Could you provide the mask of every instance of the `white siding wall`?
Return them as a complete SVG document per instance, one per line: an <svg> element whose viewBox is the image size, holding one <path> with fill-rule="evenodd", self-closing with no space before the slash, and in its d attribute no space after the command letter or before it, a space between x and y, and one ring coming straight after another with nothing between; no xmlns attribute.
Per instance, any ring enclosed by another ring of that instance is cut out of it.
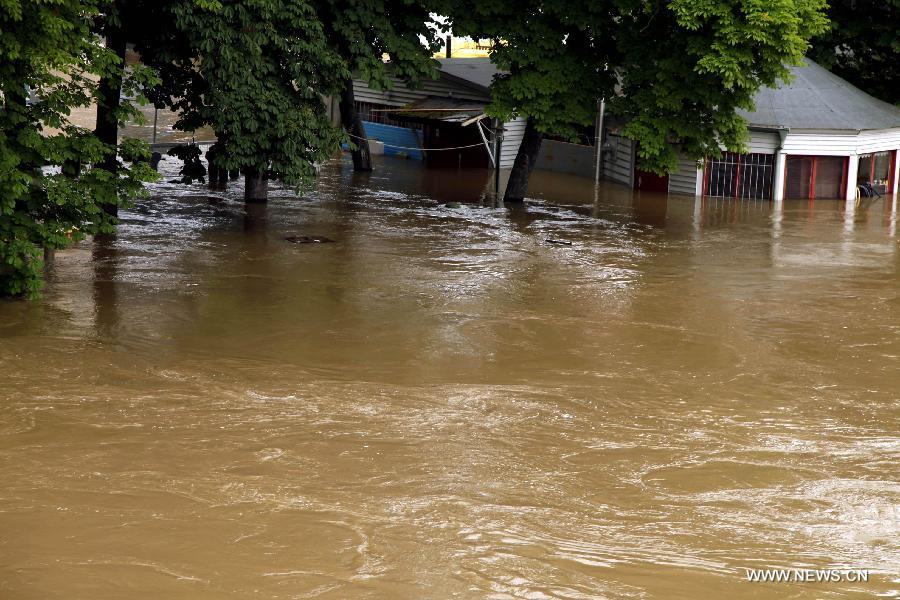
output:
<svg viewBox="0 0 900 600"><path fill-rule="evenodd" d="M392 78L393 86L391 90L375 90L362 81L354 80L354 93L356 101L398 106L403 106L412 102L429 96L440 97L452 97L463 100L486 101L490 100L488 94L472 89L467 88L459 83L451 82L442 79L425 81L420 89L410 90L401 79Z"/></svg>
<svg viewBox="0 0 900 600"><path fill-rule="evenodd" d="M860 133L856 149L857 154L864 154L883 151L900 149L900 128L896 128L890 130L868 131Z"/></svg>
<svg viewBox="0 0 900 600"><path fill-rule="evenodd" d="M783 150L786 154L799 155L820 155L845 156L897 149L900 148L900 127L889 130L863 131L857 134L843 134L823 132L790 132L786 137Z"/></svg>
<svg viewBox="0 0 900 600"><path fill-rule="evenodd" d="M514 162L523 138L526 124L526 119L519 117L504 124L505 131L502 144L500 165L502 169L508 168L512 168Z"/></svg>
<svg viewBox="0 0 900 600"><path fill-rule="evenodd" d="M779 143L779 137L777 133L756 131L751 130L750 134L749 149L749 153L772 154L776 153Z"/></svg>
<svg viewBox="0 0 900 600"><path fill-rule="evenodd" d="M779 138L778 133L750 130L750 138L748 142L748 153L774 154L779 144ZM721 151L726 151L725 147L720 145Z"/></svg>
<svg viewBox="0 0 900 600"><path fill-rule="evenodd" d="M845 156L854 154L857 143L857 135L826 133L789 132L783 146L783 153L791 155Z"/></svg>
<svg viewBox="0 0 900 600"><path fill-rule="evenodd" d="M681 157L679 160L677 169L669 174L669 183L668 192L676 194L695 195L698 173L696 161Z"/></svg>

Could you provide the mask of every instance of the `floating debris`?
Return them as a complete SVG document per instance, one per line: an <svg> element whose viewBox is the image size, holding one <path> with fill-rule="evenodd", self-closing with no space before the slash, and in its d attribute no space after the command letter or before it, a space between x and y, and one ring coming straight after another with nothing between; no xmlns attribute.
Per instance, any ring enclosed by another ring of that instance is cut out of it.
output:
<svg viewBox="0 0 900 600"><path fill-rule="evenodd" d="M572 242L563 240L548 238L546 241L551 244L559 245L572 246Z"/></svg>
<svg viewBox="0 0 900 600"><path fill-rule="evenodd" d="M322 236L288 236L283 239L289 242L299 244L324 243L333 243L335 240Z"/></svg>
<svg viewBox="0 0 900 600"><path fill-rule="evenodd" d="M462 207L461 203L457 202L449 202L444 205L446 208L457 209L455 208L460 208Z"/></svg>

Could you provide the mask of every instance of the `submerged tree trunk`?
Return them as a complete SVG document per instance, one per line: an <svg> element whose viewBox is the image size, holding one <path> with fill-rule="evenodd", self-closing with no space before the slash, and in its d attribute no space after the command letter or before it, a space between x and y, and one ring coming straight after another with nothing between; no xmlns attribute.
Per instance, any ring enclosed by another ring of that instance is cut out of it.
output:
<svg viewBox="0 0 900 600"><path fill-rule="evenodd" d="M245 169L244 173L245 179L245 193L244 198L246 203L262 203L267 202L268 184L268 180L265 171L253 169Z"/></svg>
<svg viewBox="0 0 900 600"><path fill-rule="evenodd" d="M94 167L116 174L118 166L116 147L117 147L118 121L116 114L119 109L123 75L125 67L126 45L126 36L120 23L113 24L112 19L108 19L104 31L106 38L106 46L120 59L121 64L114 74L101 78L98 84L98 99L95 134L99 141L112 147L113 151ZM118 212L118 205L114 203L103 203L103 210L114 217Z"/></svg>
<svg viewBox="0 0 900 600"><path fill-rule="evenodd" d="M348 79L342 91L339 106L342 125L351 137L351 141L355 149L351 149L352 158L355 171L372 171L371 158L367 137L361 119L356 110L352 79Z"/></svg>
<svg viewBox="0 0 900 600"><path fill-rule="evenodd" d="M225 188L227 185L229 171L220 165L221 160L221 156L224 152L224 143L220 140L211 146L206 152L207 168L207 172L209 180L209 186L213 188Z"/></svg>
<svg viewBox="0 0 900 600"><path fill-rule="evenodd" d="M523 202L527 190L529 177L536 163L542 142L542 133L536 129L533 117L528 117L523 139L516 156L504 197L504 202Z"/></svg>

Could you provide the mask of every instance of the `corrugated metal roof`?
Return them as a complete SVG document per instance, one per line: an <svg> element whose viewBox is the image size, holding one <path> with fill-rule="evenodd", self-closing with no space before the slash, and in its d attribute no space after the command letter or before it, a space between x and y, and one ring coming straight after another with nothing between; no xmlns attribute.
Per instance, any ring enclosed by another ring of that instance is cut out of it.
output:
<svg viewBox="0 0 900 600"><path fill-rule="evenodd" d="M474 84L487 90L490 86L494 76L500 70L487 58L445 58L439 59L441 72Z"/></svg>
<svg viewBox="0 0 900 600"><path fill-rule="evenodd" d="M446 122L461 123L482 115L486 104L482 102L455 100L451 98L440 98L430 97L415 101L392 112L394 116L400 116L409 118L439 120Z"/></svg>
<svg viewBox="0 0 900 600"><path fill-rule="evenodd" d="M742 116L748 119L752 127L851 131L900 128L900 108L874 98L806 58L806 66L790 68L795 79L788 85L783 85L777 89L765 88L759 91L755 98L756 110L752 112L738 111Z"/></svg>

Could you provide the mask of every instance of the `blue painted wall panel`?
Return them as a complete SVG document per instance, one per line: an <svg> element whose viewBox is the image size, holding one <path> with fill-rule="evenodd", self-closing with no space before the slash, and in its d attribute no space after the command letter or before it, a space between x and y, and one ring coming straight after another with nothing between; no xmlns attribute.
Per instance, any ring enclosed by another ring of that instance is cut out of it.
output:
<svg viewBox="0 0 900 600"><path fill-rule="evenodd" d="M367 138L380 141L385 144L384 155L406 155L413 159L419 160L423 160L423 153L419 150L407 150L398 148L394 146L410 148L422 148L415 130L365 121L363 123L365 127Z"/></svg>

